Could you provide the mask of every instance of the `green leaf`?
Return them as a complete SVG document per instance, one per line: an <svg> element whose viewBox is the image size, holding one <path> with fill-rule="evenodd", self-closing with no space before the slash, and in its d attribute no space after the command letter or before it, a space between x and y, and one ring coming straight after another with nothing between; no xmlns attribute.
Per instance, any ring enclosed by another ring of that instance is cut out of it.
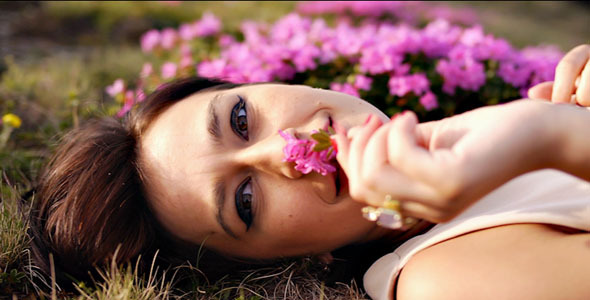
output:
<svg viewBox="0 0 590 300"><path fill-rule="evenodd" d="M313 151L319 152L329 148L331 145L331 143L319 143L314 146Z"/></svg>
<svg viewBox="0 0 590 300"><path fill-rule="evenodd" d="M330 137L328 133L322 130L320 130L320 132L312 134L311 137L319 143L326 142L330 143Z"/></svg>

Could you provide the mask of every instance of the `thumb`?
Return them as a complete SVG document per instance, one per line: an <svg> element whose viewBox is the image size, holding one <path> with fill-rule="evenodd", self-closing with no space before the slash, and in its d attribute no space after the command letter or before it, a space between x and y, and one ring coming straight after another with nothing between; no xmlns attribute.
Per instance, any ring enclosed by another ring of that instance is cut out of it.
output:
<svg viewBox="0 0 590 300"><path fill-rule="evenodd" d="M553 89L553 81L547 81L549 82L544 82L536 85L529 89L528 92L528 97L532 99L536 99L551 100L551 97Z"/></svg>

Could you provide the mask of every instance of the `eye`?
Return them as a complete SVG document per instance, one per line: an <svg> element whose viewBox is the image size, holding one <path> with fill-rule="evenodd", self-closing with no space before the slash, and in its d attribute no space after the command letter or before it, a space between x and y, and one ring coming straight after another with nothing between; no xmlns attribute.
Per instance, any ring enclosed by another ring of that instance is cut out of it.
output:
<svg viewBox="0 0 590 300"><path fill-rule="evenodd" d="M236 191L235 198L235 202L238 215L242 221L246 224L247 230L249 229L252 223L252 201L253 197L251 185L251 178L249 177L241 183Z"/></svg>
<svg viewBox="0 0 590 300"><path fill-rule="evenodd" d="M231 114L230 122L232 130L240 137L247 141L249 140L248 131L248 121L246 109L245 102L242 97L238 96L239 100L232 109Z"/></svg>

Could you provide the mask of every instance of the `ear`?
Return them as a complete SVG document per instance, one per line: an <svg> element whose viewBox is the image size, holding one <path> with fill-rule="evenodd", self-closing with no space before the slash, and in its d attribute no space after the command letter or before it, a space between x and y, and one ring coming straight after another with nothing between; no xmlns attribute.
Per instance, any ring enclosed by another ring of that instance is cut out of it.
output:
<svg viewBox="0 0 590 300"><path fill-rule="evenodd" d="M329 252L325 252L327 253L322 253L315 256L316 259L320 262L324 264L328 265L332 263L334 259L331 253Z"/></svg>

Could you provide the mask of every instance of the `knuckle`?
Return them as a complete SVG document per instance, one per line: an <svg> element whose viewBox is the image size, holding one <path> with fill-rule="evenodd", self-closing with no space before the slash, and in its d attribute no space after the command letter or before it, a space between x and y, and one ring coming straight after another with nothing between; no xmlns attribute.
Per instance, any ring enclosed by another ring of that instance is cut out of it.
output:
<svg viewBox="0 0 590 300"><path fill-rule="evenodd" d="M399 167L403 166L404 160L400 150L396 147L394 147L389 151L388 156L388 158L390 162L393 166Z"/></svg>

